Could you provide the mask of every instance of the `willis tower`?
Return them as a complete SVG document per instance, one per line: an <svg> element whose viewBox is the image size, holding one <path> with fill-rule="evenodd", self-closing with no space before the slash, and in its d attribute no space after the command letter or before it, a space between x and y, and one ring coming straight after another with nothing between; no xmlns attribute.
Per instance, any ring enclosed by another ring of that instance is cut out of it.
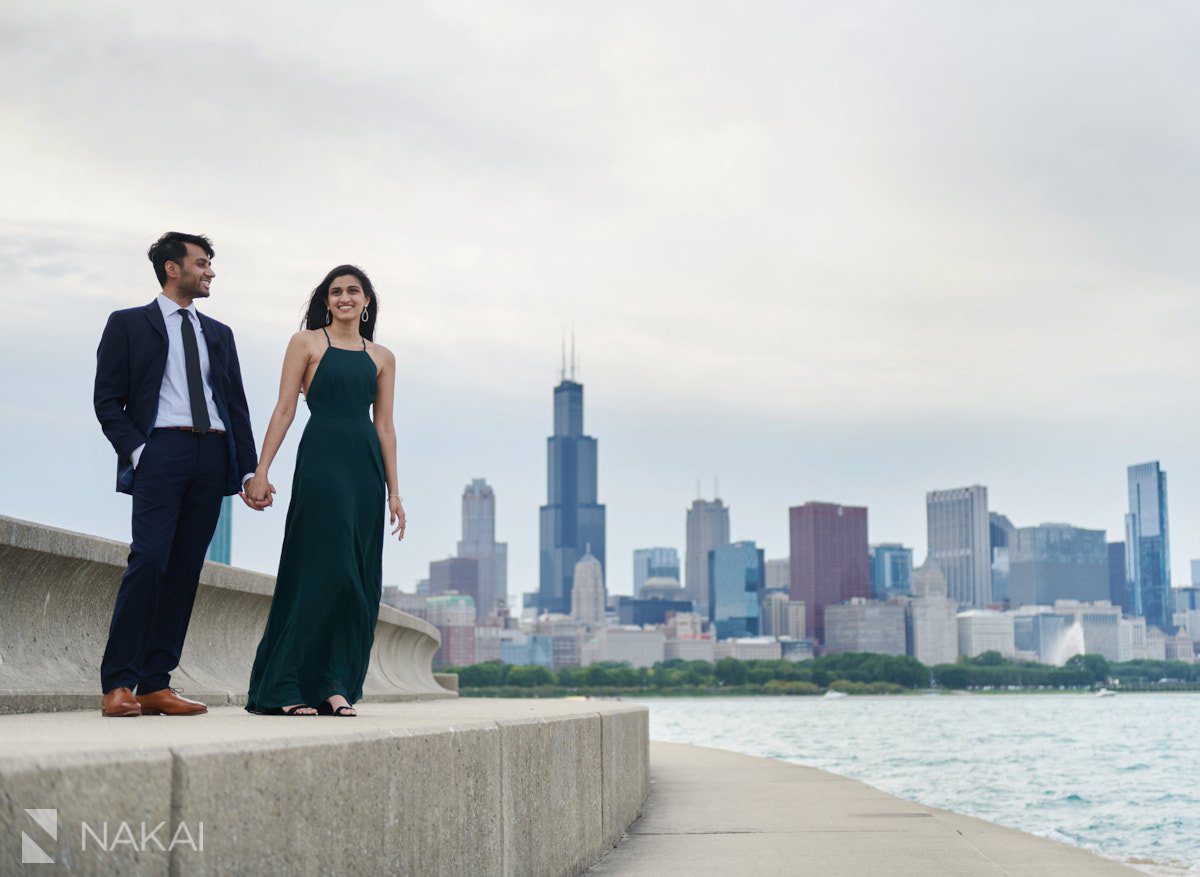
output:
<svg viewBox="0 0 1200 877"><path fill-rule="evenodd" d="M574 565L587 550L600 561L602 570L606 568L605 549L605 507L597 502L597 441L583 432L583 386L575 381L574 344L572 340L572 361L569 379L564 365L561 382L554 390L554 433L548 440L548 502L540 508L540 555L539 612L570 613Z"/></svg>

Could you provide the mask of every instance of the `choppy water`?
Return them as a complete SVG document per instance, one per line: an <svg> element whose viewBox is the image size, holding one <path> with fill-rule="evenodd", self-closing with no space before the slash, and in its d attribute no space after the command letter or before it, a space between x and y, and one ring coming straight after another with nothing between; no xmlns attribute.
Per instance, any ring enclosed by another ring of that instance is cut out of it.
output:
<svg viewBox="0 0 1200 877"><path fill-rule="evenodd" d="M1137 863L1151 861L1173 866L1157 873L1200 873L1200 694L1130 694L1107 698L1077 695L990 695L818 698L800 697L647 699L652 739L709 746L800 763L852 777L905 799L970 815L1094 850L1109 857Z"/></svg>

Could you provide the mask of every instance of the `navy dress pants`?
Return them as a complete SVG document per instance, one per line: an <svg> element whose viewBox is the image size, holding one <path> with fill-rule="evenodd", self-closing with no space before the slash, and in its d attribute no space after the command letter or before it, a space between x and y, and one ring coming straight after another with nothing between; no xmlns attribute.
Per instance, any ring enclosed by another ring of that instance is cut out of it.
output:
<svg viewBox="0 0 1200 877"><path fill-rule="evenodd" d="M118 592L101 667L102 691L126 686L143 695L169 687L170 673L178 665L205 556L218 520L228 466L228 453L225 436L215 433L200 434L172 429L155 429L150 435L135 472L132 501L132 542L127 566Z"/></svg>

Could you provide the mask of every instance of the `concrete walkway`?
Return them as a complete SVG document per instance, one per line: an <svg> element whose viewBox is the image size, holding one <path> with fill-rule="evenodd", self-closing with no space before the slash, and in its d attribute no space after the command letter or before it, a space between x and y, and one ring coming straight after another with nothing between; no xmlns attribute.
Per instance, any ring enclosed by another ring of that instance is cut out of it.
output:
<svg viewBox="0 0 1200 877"><path fill-rule="evenodd" d="M901 800L862 783L810 768L706 748L651 742L651 790L642 814L617 847L587 873L597 875L677 875L726 877L748 874L830 877L1101 877L1128 877L1138 871L1079 849L971 818Z"/></svg>
<svg viewBox="0 0 1200 877"><path fill-rule="evenodd" d="M560 699L522 699L470 698L399 703L357 703L357 718L257 716L235 706L211 707L207 715L192 717L146 716L127 719L107 719L100 716L98 694L94 710L0 715L0 770L31 760L51 764L109 754L132 757L158 750L186 751L186 747L239 747L297 745L392 734L397 735L462 731L504 722L550 720L630 711L629 704L604 701L579 702Z"/></svg>

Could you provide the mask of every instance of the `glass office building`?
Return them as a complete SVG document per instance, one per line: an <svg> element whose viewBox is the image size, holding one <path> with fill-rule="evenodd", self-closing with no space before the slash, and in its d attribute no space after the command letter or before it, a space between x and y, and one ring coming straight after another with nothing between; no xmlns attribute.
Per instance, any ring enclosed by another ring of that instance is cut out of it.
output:
<svg viewBox="0 0 1200 877"><path fill-rule="evenodd" d="M1156 461L1127 467L1129 511L1125 519L1126 539L1126 575L1128 595L1127 603L1134 615L1145 617L1147 624L1165 628L1171 624L1172 607L1170 596L1169 533L1167 506L1167 478L1159 463Z"/></svg>
<svg viewBox="0 0 1200 877"><path fill-rule="evenodd" d="M1082 602L1109 600L1109 583L1108 548L1104 531L1083 529L1064 524L1047 523L1034 527L1018 528L1009 547L1009 572L1010 604L1012 608L1029 605L1052 606L1057 600L1074 600Z"/></svg>
<svg viewBox="0 0 1200 877"><path fill-rule="evenodd" d="M760 630L760 600L765 581L765 554L753 541L742 541L714 548L709 553L710 590L709 595L709 617L716 627L718 639L758 635Z"/></svg>
<svg viewBox="0 0 1200 877"><path fill-rule="evenodd" d="M912 594L913 550L897 543L884 543L871 546L871 594L873 599L885 600L893 596Z"/></svg>
<svg viewBox="0 0 1200 877"><path fill-rule="evenodd" d="M989 511L989 533L992 587L992 604L1010 604L1010 552L1016 541L1016 533L1017 529L1005 515Z"/></svg>
<svg viewBox="0 0 1200 877"><path fill-rule="evenodd" d="M1108 556L1109 599L1112 604L1121 607L1125 615L1134 616L1132 609L1127 603L1129 595L1126 579L1125 542L1108 542L1107 546Z"/></svg>

